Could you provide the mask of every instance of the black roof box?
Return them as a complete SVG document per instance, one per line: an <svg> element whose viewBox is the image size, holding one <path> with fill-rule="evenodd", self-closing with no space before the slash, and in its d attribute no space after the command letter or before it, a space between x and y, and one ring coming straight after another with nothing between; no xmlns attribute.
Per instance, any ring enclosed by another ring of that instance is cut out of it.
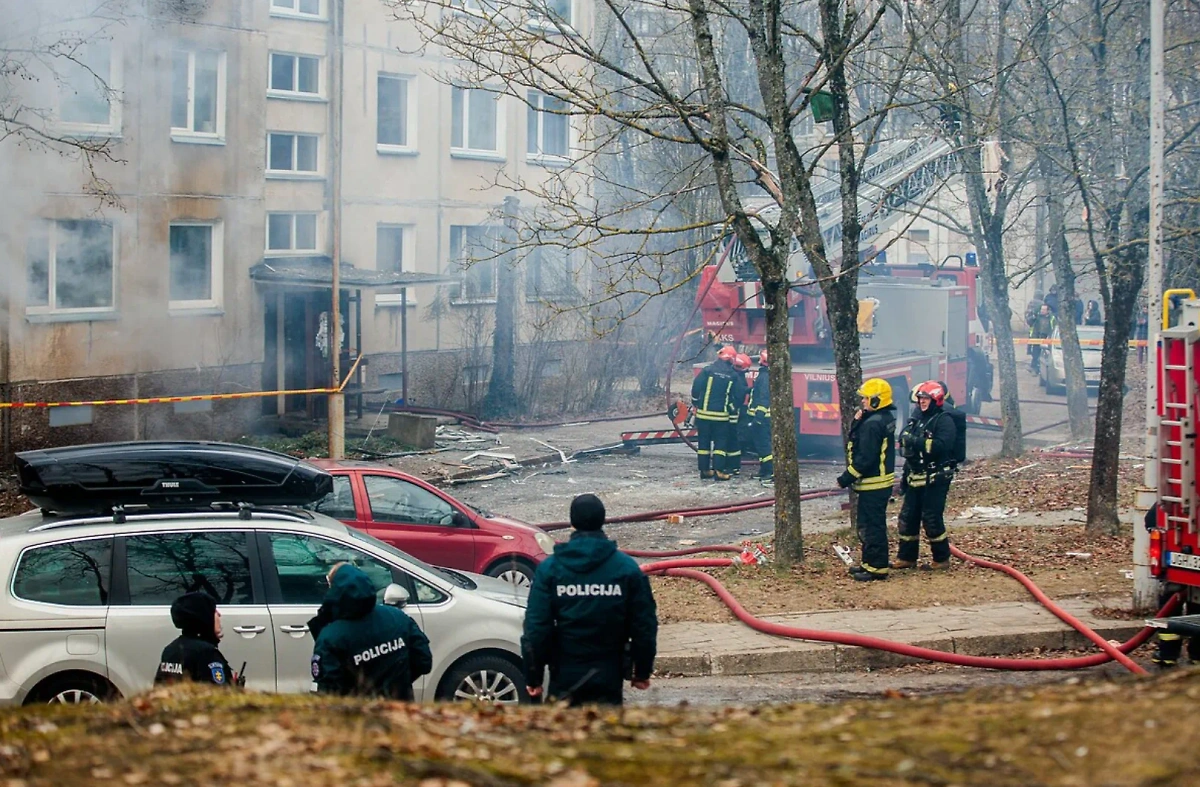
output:
<svg viewBox="0 0 1200 787"><path fill-rule="evenodd" d="M21 491L38 507L62 514L109 513L116 506L143 505L174 507L208 506L220 502L259 506L276 505L298 506L314 502L332 491L332 478L327 472L294 457L263 449L226 443L161 441L97 444L22 452L15 456Z"/></svg>

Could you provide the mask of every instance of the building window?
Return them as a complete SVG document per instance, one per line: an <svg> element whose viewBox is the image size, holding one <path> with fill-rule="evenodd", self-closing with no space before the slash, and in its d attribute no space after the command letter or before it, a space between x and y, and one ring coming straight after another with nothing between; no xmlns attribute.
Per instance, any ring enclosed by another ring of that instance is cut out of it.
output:
<svg viewBox="0 0 1200 787"><path fill-rule="evenodd" d="M554 97L536 92L530 92L528 98L529 104L527 112L528 128L527 151L531 159L550 158L563 159L569 155L570 136L569 131L570 126L566 103Z"/></svg>
<svg viewBox="0 0 1200 787"><path fill-rule="evenodd" d="M27 255L28 270L27 313L74 313L87 314L112 311L114 302L114 236L112 223L92 220L60 220L39 222L34 226L28 242Z"/></svg>
<svg viewBox="0 0 1200 787"><path fill-rule="evenodd" d="M94 417L93 405L74 405L49 408L49 427L56 428L89 425L93 423Z"/></svg>
<svg viewBox="0 0 1200 787"><path fill-rule="evenodd" d="M319 74L321 60L317 57L277 53L270 53L269 92L276 95L314 98L320 96L320 83Z"/></svg>
<svg viewBox="0 0 1200 787"><path fill-rule="evenodd" d="M451 264L453 269L461 272L461 281L453 298L455 302L463 303L493 301L496 296L496 260L495 239L498 228L478 225L464 226L451 226L450 245Z"/></svg>
<svg viewBox="0 0 1200 787"><path fill-rule="evenodd" d="M192 52L179 51L172 54L172 84L171 127L173 139L186 141L190 137L196 137L208 141L223 141L225 117L225 55L221 52L208 51Z"/></svg>
<svg viewBox="0 0 1200 787"><path fill-rule="evenodd" d="M473 154L493 158L500 157L502 134L499 113L499 96L487 90L452 87L452 125L451 142L452 154L469 156Z"/></svg>
<svg viewBox="0 0 1200 787"><path fill-rule="evenodd" d="M570 26L572 22L572 0L534 0L530 7L531 11L531 21L536 25L553 29L560 25Z"/></svg>
<svg viewBox="0 0 1200 787"><path fill-rule="evenodd" d="M215 308L220 306L223 265L223 239L222 225L218 223L171 223L169 230L170 262L169 300L171 308Z"/></svg>
<svg viewBox="0 0 1200 787"><path fill-rule="evenodd" d="M412 152L415 148L415 138L416 132L413 81L411 77L380 73L377 78L377 146L380 152Z"/></svg>
<svg viewBox="0 0 1200 787"><path fill-rule="evenodd" d="M267 151L267 173L292 173L313 175L318 172L318 137L314 135L273 132L268 134Z"/></svg>
<svg viewBox="0 0 1200 787"><path fill-rule="evenodd" d="M120 133L119 62L112 47L105 44L94 43L83 46L72 52L71 58L56 76L58 80L58 122L70 130L103 135Z"/></svg>
<svg viewBox="0 0 1200 787"><path fill-rule="evenodd" d="M291 16L309 19L325 19L323 0L271 0L271 14L277 16Z"/></svg>
<svg viewBox="0 0 1200 787"><path fill-rule="evenodd" d="M317 213L267 213L267 252L315 252L317 248Z"/></svg>
<svg viewBox="0 0 1200 787"><path fill-rule="evenodd" d="M569 299L577 296L576 273L572 264L572 256L569 250L560 246L548 244L536 247L526 257L526 296L528 300L540 300Z"/></svg>
<svg viewBox="0 0 1200 787"><path fill-rule="evenodd" d="M930 231L926 229L911 229L907 232L908 264L921 264L930 262L929 248L930 240Z"/></svg>
<svg viewBox="0 0 1200 787"><path fill-rule="evenodd" d="M377 271L398 272L412 270L411 257L413 227L404 225L378 224L377 228L376 265ZM399 306L404 301L409 306L416 305L416 301L410 288L405 299L398 293L376 294L376 304L382 306Z"/></svg>

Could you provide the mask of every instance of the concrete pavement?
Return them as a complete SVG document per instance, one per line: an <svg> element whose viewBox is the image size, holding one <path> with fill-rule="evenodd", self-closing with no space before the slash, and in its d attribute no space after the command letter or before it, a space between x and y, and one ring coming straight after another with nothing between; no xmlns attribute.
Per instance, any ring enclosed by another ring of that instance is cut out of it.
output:
<svg viewBox="0 0 1200 787"><path fill-rule="evenodd" d="M828 611L765 617L769 621L805 628L862 634L949 652L972 655L1010 655L1039 649L1099 649L1034 601L966 606L940 606L920 609ZM728 623L674 623L660 626L656 670L659 674L689 676L854 671L919 663L914 659L883 651L775 637L758 632L733 619ZM1098 607L1119 608L1128 603L1127 597L1100 601L1066 600L1057 603L1109 640L1125 641L1142 628L1140 620L1117 620L1098 618L1090 611Z"/></svg>

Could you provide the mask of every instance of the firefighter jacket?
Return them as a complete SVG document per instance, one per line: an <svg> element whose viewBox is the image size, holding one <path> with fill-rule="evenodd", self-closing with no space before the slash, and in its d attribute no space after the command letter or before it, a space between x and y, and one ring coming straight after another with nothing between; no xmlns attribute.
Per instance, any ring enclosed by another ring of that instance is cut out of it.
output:
<svg viewBox="0 0 1200 787"><path fill-rule="evenodd" d="M550 694L560 697L587 683L606 687L619 697L625 670L623 664L627 649L632 663L631 680L648 680L652 672L656 649L658 623L655 603L648 578L632 558L618 551L616 544L601 531L574 531L569 541L557 544L553 554L538 566L531 586L521 642L527 686L541 687L546 666L551 670Z"/></svg>
<svg viewBox="0 0 1200 787"><path fill-rule="evenodd" d="M852 486L854 490L860 492L891 488L894 482L895 458L895 405L888 405L877 410L866 412L852 424L846 448L848 467L839 480L840 485Z"/></svg>
<svg viewBox="0 0 1200 787"><path fill-rule="evenodd" d="M729 420L733 423L738 423L742 415L746 413L749 386L747 385L745 372L735 370L733 384L731 389L729 409L730 415Z"/></svg>
<svg viewBox="0 0 1200 787"><path fill-rule="evenodd" d="M770 395L769 372L767 366L760 366L751 393L748 413L753 417L770 418Z"/></svg>
<svg viewBox="0 0 1200 787"><path fill-rule="evenodd" d="M413 700L413 681L431 671L432 658L428 639L409 616L397 608L377 604L376 590L367 575L353 565L343 565L335 574L325 600L332 620L321 629L314 647L312 659L312 676L318 692L347 695L376 696L402 700Z"/></svg>
<svg viewBox="0 0 1200 787"><path fill-rule="evenodd" d="M906 458L905 474L907 486L916 488L924 486L933 480L931 474L937 473L948 479L956 464L957 429L953 417L938 406L931 404L926 411L917 411L906 426L901 436L902 450Z"/></svg>
<svg viewBox="0 0 1200 787"><path fill-rule="evenodd" d="M708 366L699 373L693 382L692 391L692 403L695 410L695 418L700 420L717 421L728 421L733 398L736 372L730 362L718 360Z"/></svg>

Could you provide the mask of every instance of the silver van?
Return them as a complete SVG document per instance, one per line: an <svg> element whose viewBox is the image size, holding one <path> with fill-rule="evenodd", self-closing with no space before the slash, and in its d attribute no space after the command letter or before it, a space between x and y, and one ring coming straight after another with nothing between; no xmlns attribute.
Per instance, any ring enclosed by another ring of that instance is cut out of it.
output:
<svg viewBox="0 0 1200 787"><path fill-rule="evenodd" d="M325 575L333 564L347 560L369 574L382 598L391 584L390 602L397 596L431 642L433 670L413 686L417 701L470 698L506 703L526 700L519 645L528 591L492 578L436 568L325 515L297 508L222 510L202 506L189 510L70 517L37 511L0 521L0 704L94 702L133 694L151 687L162 648L178 635L170 620L169 604L185 592L202 589L217 598L224 632L221 650L235 669L246 664L247 689L271 692L310 692L312 685L310 665L313 641L305 622L314 615L325 593Z"/></svg>

